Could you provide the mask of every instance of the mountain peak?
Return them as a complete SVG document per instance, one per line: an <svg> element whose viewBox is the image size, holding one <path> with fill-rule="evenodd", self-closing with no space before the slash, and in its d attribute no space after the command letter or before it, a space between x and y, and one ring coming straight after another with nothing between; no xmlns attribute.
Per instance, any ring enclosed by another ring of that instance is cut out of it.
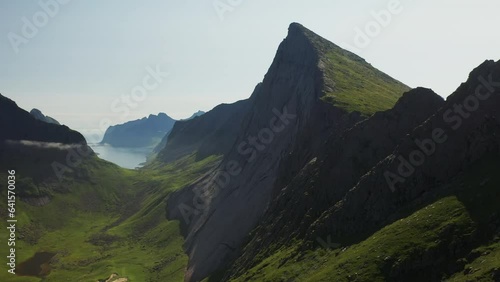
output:
<svg viewBox="0 0 500 282"><path fill-rule="evenodd" d="M35 110L35 113L40 113L44 119L40 119L17 106L15 102L4 96L0 95L0 128L2 128L2 132L0 134L0 152L4 146L8 146L3 142L7 140L17 142L26 141L41 142L69 144L79 144L86 145L85 138L78 132L72 130L67 127L55 123L55 120L43 120L51 117L45 117L39 110Z"/></svg>
<svg viewBox="0 0 500 282"><path fill-rule="evenodd" d="M427 88L422 87L418 87L405 93L398 101L394 107L395 110L406 111L415 111L419 109L438 108L437 105L441 105L444 101L444 99L432 90Z"/></svg>
<svg viewBox="0 0 500 282"><path fill-rule="evenodd" d="M294 22L289 25L288 32L288 37L292 37L298 35L303 35L314 41L318 40L327 42L332 45L337 46L331 42L330 42L314 32L303 25L299 23L295 22Z"/></svg>
<svg viewBox="0 0 500 282"><path fill-rule="evenodd" d="M287 36L281 44L276 57L276 65L281 66L285 64L292 65L303 72L319 72L318 77L321 81L322 88L319 94L323 101L334 105L348 112L358 112L365 116L369 116L378 111L384 111L393 107L404 92L411 89L407 86L375 68L357 55L340 47L303 26L294 22L289 27Z"/></svg>
<svg viewBox="0 0 500 282"><path fill-rule="evenodd" d="M42 114L42 112L38 109L34 108L29 112L32 114Z"/></svg>
<svg viewBox="0 0 500 282"><path fill-rule="evenodd" d="M167 115L166 113L161 112L157 115L151 114L148 116L143 118L112 126L107 129L101 142L103 144L105 143L117 147L139 148L148 147L155 147L172 128L176 121Z"/></svg>
<svg viewBox="0 0 500 282"><path fill-rule="evenodd" d="M288 29L289 33L288 33L290 37L290 35L294 35L300 33L305 34L311 32L312 32L301 24L296 22L294 22L290 24Z"/></svg>
<svg viewBox="0 0 500 282"><path fill-rule="evenodd" d="M185 120L189 120L197 117L200 116L204 115L206 112L199 110L198 111L194 113L188 118Z"/></svg>
<svg viewBox="0 0 500 282"><path fill-rule="evenodd" d="M286 185L305 164L323 152L324 140L332 136L337 136L360 120L359 114L344 120L347 111L358 111L365 115L380 110L390 109L408 88L402 84L377 70L353 54L341 48L297 23L292 23L289 28L288 35L280 45L272 64L261 83L256 86L251 98L231 105L221 105L200 118L175 124L159 157L162 161L171 163L194 153L197 161L210 156L223 155L216 168L208 172L207 176L168 197L167 214L169 219L182 219L185 215L177 208L181 205L191 206L193 191L212 191L219 190L214 183L207 183L207 179L216 179L225 172L218 170L234 162L241 165L242 171L217 193L208 193L206 202L210 204L206 213L194 214L190 220L181 222L181 227L187 236L185 248L190 258L185 281L200 281L213 271L223 266L225 259L233 257L271 201L274 191ZM247 137L261 134L278 116L282 118L283 129L274 132L270 129L273 141L267 142L265 148L244 147L251 141ZM244 206L259 207L250 211L240 208ZM232 227L230 232L218 227L227 225ZM219 248L227 244L230 248ZM256 153L262 149L266 153Z"/></svg>
<svg viewBox="0 0 500 282"><path fill-rule="evenodd" d="M349 56L361 61L365 61L362 58L348 51L343 49L334 43L328 40L321 36L299 23L294 22L289 25L287 39L291 38L300 37L307 39L313 49L320 57L325 55L330 52L334 51L340 53L344 55Z"/></svg>
<svg viewBox="0 0 500 282"><path fill-rule="evenodd" d="M51 123L53 124L60 125L60 123L58 121L51 117L45 115L38 109L35 108L30 111L30 114L37 119L43 121L47 123Z"/></svg>
<svg viewBox="0 0 500 282"><path fill-rule="evenodd" d="M301 24L294 22L289 25L287 37L285 39L283 43L282 48L290 48L294 49L298 47L308 47L308 51L314 51L312 52L317 53L322 50L321 45L327 42L333 45L333 43L329 42L318 35ZM300 42L303 45L296 45ZM326 42L320 42L324 40Z"/></svg>

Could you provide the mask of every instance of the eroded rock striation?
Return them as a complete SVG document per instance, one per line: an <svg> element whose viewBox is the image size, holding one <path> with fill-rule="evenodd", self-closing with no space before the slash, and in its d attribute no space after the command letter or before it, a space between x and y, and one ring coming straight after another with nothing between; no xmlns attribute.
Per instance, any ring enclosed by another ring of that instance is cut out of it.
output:
<svg viewBox="0 0 500 282"><path fill-rule="evenodd" d="M357 87L352 95L373 85L377 91L382 84L386 92L382 93L388 102L381 107L386 110L392 107L408 87L375 69L359 57L322 38L300 25L295 23L290 26L288 35L279 47L275 58L262 83L258 85L249 99L230 105L222 105L195 120L175 124L165 150L158 156L168 162L195 153L199 159L211 155L223 155L219 166L197 182L170 196L167 209L168 218L180 220L186 240L185 247L190 259L186 276L186 281L199 281L230 263L238 256L239 251L251 230L256 227L265 214L277 191L289 182L313 158L323 154L328 138L339 134L369 116L370 112L363 112L364 107L355 98L350 105L345 97L335 98L348 93L343 86L345 81L356 77L346 71L346 66L355 66L361 73L370 73L371 80L356 80ZM336 84L335 79L342 80L341 87Z"/></svg>

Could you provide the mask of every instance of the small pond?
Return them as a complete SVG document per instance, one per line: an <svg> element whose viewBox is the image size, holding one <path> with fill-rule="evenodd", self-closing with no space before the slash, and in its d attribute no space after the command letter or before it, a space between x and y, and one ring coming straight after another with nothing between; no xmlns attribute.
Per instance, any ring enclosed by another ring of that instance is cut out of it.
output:
<svg viewBox="0 0 500 282"><path fill-rule="evenodd" d="M16 274L20 276L31 276L42 277L46 276L50 273L51 269L50 264L51 259L55 256L55 253L45 252L37 252L34 256L19 264L16 269Z"/></svg>

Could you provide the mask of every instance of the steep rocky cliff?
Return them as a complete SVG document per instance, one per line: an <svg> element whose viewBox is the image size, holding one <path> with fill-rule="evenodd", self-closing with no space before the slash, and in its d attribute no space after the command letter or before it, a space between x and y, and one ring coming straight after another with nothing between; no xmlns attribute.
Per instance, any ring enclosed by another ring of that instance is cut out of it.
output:
<svg viewBox="0 0 500 282"><path fill-rule="evenodd" d="M198 118L177 122L168 137L168 141L166 145L159 153L157 158L161 161L167 163L181 158L194 153L197 153L197 159L201 159L209 155L217 155L224 154L233 145L242 120L250 105L249 99L231 104L223 104L216 107L207 113Z"/></svg>
<svg viewBox="0 0 500 282"><path fill-rule="evenodd" d="M498 156L500 151L500 118L498 112L500 101L500 62L487 61L471 73L466 83L462 84L441 109L400 142L393 153L389 155L361 178L359 182L338 203L334 203L309 230L309 236L313 237L320 233L327 233L341 240L357 235L368 233L396 219L399 212L420 198L431 195L465 171L472 165L486 156Z"/></svg>
<svg viewBox="0 0 500 282"><path fill-rule="evenodd" d="M224 105L191 122L180 123L175 126L166 148L160 155L166 162L195 152L199 158L213 154L224 155L219 167L195 183L170 196L167 211L169 217L180 220L186 239L185 248L190 258L186 281L198 281L229 263L238 255L238 251L251 230L257 225L267 210L275 192L293 178L294 174L313 158L323 154L327 137L338 135L375 111L390 109L408 88L402 84L377 70L357 56L334 45L298 24L291 24L287 38L281 43L274 60L262 83L258 85L250 98L232 105ZM375 104L370 102L377 95L383 97L376 107L366 107ZM198 130L198 124L210 125L207 134ZM356 96L365 94L367 88L373 92L364 99ZM345 88L350 79L357 87Z"/></svg>
<svg viewBox="0 0 500 282"><path fill-rule="evenodd" d="M80 133L65 126L45 122L35 118L28 112L18 107L14 101L0 95L0 170L18 170L23 177L30 178L36 183L46 179L56 180L65 174L74 173L74 169L81 160L94 154L92 150L88 147L85 139ZM20 182L16 191L20 195L26 195L30 192L38 190L31 182L27 184ZM54 163L60 165L54 170Z"/></svg>
<svg viewBox="0 0 500 282"><path fill-rule="evenodd" d="M163 137L159 143L153 148L152 152L148 155L147 160L148 158L148 162L155 160L159 153L166 147L171 133L173 132L171 128ZM194 119L205 114L207 112L202 111L198 111L189 117L189 118L177 121L175 122L177 123ZM175 123L173 127L172 125L172 128L175 126Z"/></svg>
<svg viewBox="0 0 500 282"><path fill-rule="evenodd" d="M223 281L270 281L279 280L344 281L451 281L498 281L498 261L500 233L500 214L497 170L500 158L500 121L498 114L500 103L500 62L486 61L471 73L468 79L445 102L430 90L419 88L406 93L393 109L378 113L336 136L328 138L323 155L313 158L288 182L279 190L259 225L249 236L249 240L237 259L219 278Z"/></svg>
<svg viewBox="0 0 500 282"><path fill-rule="evenodd" d="M251 241L247 245L241 256L231 269L232 273L242 273L255 262L256 255L270 254L282 245L289 243L294 239L302 239L311 224L326 210L334 203L342 199L346 192L367 172L376 164L391 153L400 140L434 113L444 104L444 100L430 89L418 88L404 94L393 109L378 113L346 130L340 134L333 134L326 140L323 154L311 160L299 173L295 173L290 182L283 186L276 186L276 193L268 211L259 225L252 233ZM281 175L287 176L287 172L283 171Z"/></svg>

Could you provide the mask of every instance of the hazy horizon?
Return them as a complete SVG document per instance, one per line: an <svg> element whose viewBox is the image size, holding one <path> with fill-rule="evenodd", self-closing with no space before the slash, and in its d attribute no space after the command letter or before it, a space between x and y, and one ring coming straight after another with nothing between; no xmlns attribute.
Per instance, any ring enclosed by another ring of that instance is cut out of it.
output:
<svg viewBox="0 0 500 282"><path fill-rule="evenodd" d="M103 124L116 124L163 112L176 119L186 118L199 110L207 111L222 103L229 103L248 98L256 84L261 81L272 61L279 44L286 37L288 24L298 22L336 44L361 56L380 70L412 87L421 86L431 88L443 97L450 95L460 83L465 81L470 71L487 59L499 60L500 38L491 35L488 27L494 26L496 13L500 4L491 0L483 0L458 4L449 0L440 2L395 0L355 3L343 0L324 1L314 4L282 0L269 3L262 1L195 1L178 2L154 0L142 2L126 1L100 1L60 0L55 7L42 8L55 1L9 1L0 3L1 28L0 55L0 93L14 100L24 109L38 108L45 114L87 135L91 131L102 131ZM161 73L159 80L152 79L143 100L128 103L121 98L138 88L152 72ZM27 38L23 33L25 22L44 21L41 12L50 14L45 23ZM363 30L366 46L356 44L357 29ZM369 25L378 21L379 29L367 37ZM467 16L479 10L485 15L472 19ZM442 18L442 11L447 11L446 22Z"/></svg>

